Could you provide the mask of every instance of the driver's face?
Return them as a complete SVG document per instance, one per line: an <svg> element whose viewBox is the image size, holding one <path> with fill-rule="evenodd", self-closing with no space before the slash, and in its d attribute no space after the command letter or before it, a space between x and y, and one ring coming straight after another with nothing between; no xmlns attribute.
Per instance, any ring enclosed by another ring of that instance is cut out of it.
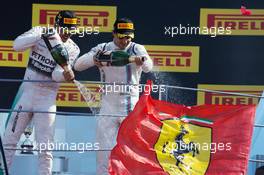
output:
<svg viewBox="0 0 264 175"><path fill-rule="evenodd" d="M118 35L114 33L113 35L114 37L114 42L120 49L124 49L128 46L132 39L130 36L126 36L121 38L117 36Z"/></svg>
<svg viewBox="0 0 264 175"><path fill-rule="evenodd" d="M63 42L65 42L71 37L74 32L70 32L73 30L75 30L75 28L70 29L70 30L66 28L59 27L58 31L61 38Z"/></svg>
<svg viewBox="0 0 264 175"><path fill-rule="evenodd" d="M59 34L63 42L65 42L73 35L69 33L65 34L61 33Z"/></svg>

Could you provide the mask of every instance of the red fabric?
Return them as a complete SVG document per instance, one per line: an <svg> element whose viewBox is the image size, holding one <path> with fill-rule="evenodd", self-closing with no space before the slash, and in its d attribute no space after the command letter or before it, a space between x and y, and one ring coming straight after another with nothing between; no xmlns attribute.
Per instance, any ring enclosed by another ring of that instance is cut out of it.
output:
<svg viewBox="0 0 264 175"><path fill-rule="evenodd" d="M250 16L252 14L250 10L247 10L245 6L241 6L240 12L241 10L242 15L246 16Z"/></svg>
<svg viewBox="0 0 264 175"><path fill-rule="evenodd" d="M185 116L194 116L197 118L210 120L214 124L200 123L196 121L190 121L190 124L195 124L199 123L199 126L209 127L212 131L212 142L219 143L232 143L232 149L228 151L219 151L210 154L210 160L205 175L218 175L222 174L229 175L233 175L246 174L252 133L255 113L255 105L235 105L229 106L225 105L205 105L189 107L182 105L178 105L152 99L150 95L142 95L134 110L123 122L120 127L117 139L117 144L112 151L109 162L109 174L114 175L169 175L169 173L165 172L158 160L154 147L161 133L162 121L166 119L175 118ZM165 116L159 114L162 112L169 114Z"/></svg>

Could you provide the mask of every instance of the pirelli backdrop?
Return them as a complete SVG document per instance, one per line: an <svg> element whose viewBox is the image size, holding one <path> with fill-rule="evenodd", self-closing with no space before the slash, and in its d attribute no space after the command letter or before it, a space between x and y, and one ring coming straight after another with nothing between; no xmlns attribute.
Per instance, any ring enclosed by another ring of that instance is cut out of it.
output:
<svg viewBox="0 0 264 175"><path fill-rule="evenodd" d="M75 11L78 17L80 33L72 38L78 44L81 50L81 56L99 43L112 41L112 27L116 17L129 17L134 21L136 30L134 41L145 46L154 63L153 72L142 75L141 83L145 83L146 79L151 79L157 84L166 84L187 87L209 89L222 91L260 95L264 87L264 1L247 1L245 5L253 12L251 16L243 16L240 11L241 2L236 2L225 0L217 2L189 0L185 1L133 1L106 1L108 2L72 0L58 1L31 0L27 1L5 1L5 5L0 10L1 17L0 38L0 109L10 109L21 82L8 82L2 79L22 79L24 74L28 59L29 51L15 52L12 47L13 40L19 35L28 30L33 26L53 26L56 13L61 10L69 9ZM167 89L168 94L161 94L162 98L169 101L188 105L203 104L257 104L258 100L251 97L236 96L209 92L201 92L173 89ZM92 102L86 103L74 85L65 83L61 85L57 97L57 104L60 111L89 111L89 107L100 107L100 97L98 84L86 84L92 92ZM86 81L100 81L100 76L98 68L94 67L82 72L76 72L76 79Z"/></svg>

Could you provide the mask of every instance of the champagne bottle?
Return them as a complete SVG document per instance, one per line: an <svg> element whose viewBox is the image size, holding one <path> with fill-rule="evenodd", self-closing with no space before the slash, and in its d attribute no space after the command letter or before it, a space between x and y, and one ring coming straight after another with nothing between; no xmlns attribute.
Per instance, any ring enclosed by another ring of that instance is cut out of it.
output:
<svg viewBox="0 0 264 175"><path fill-rule="evenodd" d="M127 52L123 51L113 51L111 54L112 61L111 65L114 66L123 66L128 64L131 63L135 62L135 61L138 56L130 56ZM143 62L145 61L145 57L141 57L141 61Z"/></svg>
<svg viewBox="0 0 264 175"><path fill-rule="evenodd" d="M50 37L52 38L50 39L44 35L45 36L42 36L43 39L51 54L53 58L56 62L58 64L66 71L69 71L67 70L71 69L68 62L69 62L69 57L68 52L62 42L58 34L56 33L55 32L54 37Z"/></svg>
<svg viewBox="0 0 264 175"><path fill-rule="evenodd" d="M111 51L111 56L112 60L111 65L114 66L122 66L126 65L130 63L130 59L129 61L130 56L127 52L121 51L113 51L112 53Z"/></svg>
<svg viewBox="0 0 264 175"><path fill-rule="evenodd" d="M135 62L136 56L130 56L127 52L123 51L113 51L111 52L106 52L99 55L97 59L104 65L119 66L124 66L130 63ZM143 61L146 59L143 57L141 57L142 61Z"/></svg>
<svg viewBox="0 0 264 175"><path fill-rule="evenodd" d="M56 62L58 64L62 67L64 68L67 64L68 65L69 60L69 56L67 51L63 45L61 44L59 44L55 46L50 50L50 52L53 58Z"/></svg>

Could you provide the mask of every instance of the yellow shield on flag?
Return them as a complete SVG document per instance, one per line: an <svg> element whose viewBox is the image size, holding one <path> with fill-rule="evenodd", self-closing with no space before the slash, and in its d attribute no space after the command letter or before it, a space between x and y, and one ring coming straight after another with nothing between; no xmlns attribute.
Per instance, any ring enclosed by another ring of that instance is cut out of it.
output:
<svg viewBox="0 0 264 175"><path fill-rule="evenodd" d="M182 120L174 119L170 119L168 120L163 120L160 135L154 147L155 151L156 151L157 159L164 170L166 172L171 175L204 175L209 165L210 159L210 147L212 139L211 128L184 122Z"/></svg>

